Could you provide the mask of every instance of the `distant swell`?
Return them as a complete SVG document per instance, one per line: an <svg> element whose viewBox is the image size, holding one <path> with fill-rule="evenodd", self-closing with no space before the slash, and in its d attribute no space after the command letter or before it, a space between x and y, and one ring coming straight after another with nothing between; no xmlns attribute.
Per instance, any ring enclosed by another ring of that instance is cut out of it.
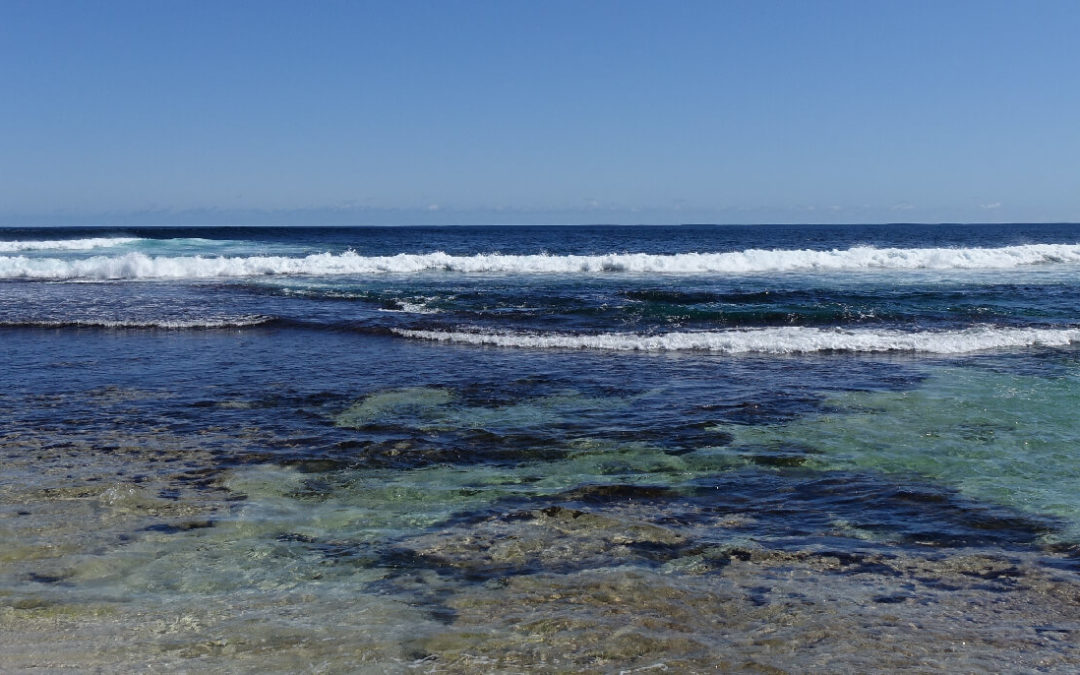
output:
<svg viewBox="0 0 1080 675"><path fill-rule="evenodd" d="M957 354L993 349L1020 348L1038 346L1065 346L1080 341L1080 329L1049 329L977 327L963 330L931 332L907 332L891 330L856 330L785 327L707 332L675 332L657 335L614 333L583 335L552 333L467 332L395 329L393 333L403 337L464 344L546 349L589 349L593 350L662 352L673 351L703 351L733 354L746 353L786 354L824 352L913 352L944 354Z"/></svg>
<svg viewBox="0 0 1080 675"><path fill-rule="evenodd" d="M60 240L25 241L0 241L0 252L13 252L37 250L82 250L122 245L139 241L141 239L130 237L100 237L98 238L91 238Z"/></svg>
<svg viewBox="0 0 1080 675"><path fill-rule="evenodd" d="M613 273L683 275L738 274L796 271L949 269L1001 269L1052 263L1080 263L1080 244L1036 244L993 248L917 248L909 249L862 247L824 251L751 249L724 253L688 253L667 255L628 253L592 256L516 255L485 254L459 257L443 253L364 256L354 252L313 254L305 257L259 256L248 257L154 256L134 252L118 256L97 256L76 260L14 256L0 256L0 278L58 280L163 279L189 279L278 275L367 275L436 272L524 275L547 274L570 275L597 275Z"/></svg>

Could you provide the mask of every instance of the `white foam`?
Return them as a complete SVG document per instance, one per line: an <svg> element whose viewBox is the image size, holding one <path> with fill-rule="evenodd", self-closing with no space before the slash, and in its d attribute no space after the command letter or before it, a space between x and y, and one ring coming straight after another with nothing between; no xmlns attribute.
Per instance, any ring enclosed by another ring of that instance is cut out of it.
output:
<svg viewBox="0 0 1080 675"><path fill-rule="evenodd" d="M428 307L425 303L420 303L404 301L397 301L400 309L393 309L383 308L379 310L383 312L400 313L425 314L438 314L443 312L440 309Z"/></svg>
<svg viewBox="0 0 1080 675"><path fill-rule="evenodd" d="M789 327L700 332L676 332L654 335L619 333L584 335L549 333L476 332L393 329L394 333L403 337L464 344L522 348L660 352L677 351L703 351L732 354L748 353L785 354L835 351L852 352L917 352L939 354L957 354L994 349L1022 348L1036 346L1065 346L1080 341L1080 329L1001 328L981 326L962 330L905 332L896 330L844 329L827 329L807 327Z"/></svg>
<svg viewBox="0 0 1080 675"><path fill-rule="evenodd" d="M278 275L367 275L448 272L472 274L528 275L545 274L594 276L614 273L684 275L748 274L792 271L957 269L1002 269L1053 263L1080 263L1080 244L1034 244L994 248L944 248L884 249L865 247L826 251L752 249L721 253L646 254L630 253L593 256L515 255L485 254L458 257L442 253L364 256L352 251L339 254L324 253L298 257L272 256L229 257L177 256L151 256L136 252L115 256L95 256L83 259L33 258L22 256L0 256L0 278L16 279L93 280L118 279L189 279Z"/></svg>
<svg viewBox="0 0 1080 675"><path fill-rule="evenodd" d="M91 238L59 240L25 241L0 241L0 252L13 252L37 250L83 250L122 245L140 241L140 238L126 237L100 237L98 238Z"/></svg>

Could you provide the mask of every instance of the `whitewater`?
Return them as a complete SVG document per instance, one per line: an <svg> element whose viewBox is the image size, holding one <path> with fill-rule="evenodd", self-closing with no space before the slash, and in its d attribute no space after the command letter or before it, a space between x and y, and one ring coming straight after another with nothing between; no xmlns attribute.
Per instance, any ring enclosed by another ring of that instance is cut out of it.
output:
<svg viewBox="0 0 1080 675"><path fill-rule="evenodd" d="M764 354L803 354L821 352L904 352L938 354L961 354L989 350L1040 346L1059 347L1080 342L1080 329L995 328L988 325L957 331L922 331L821 329L804 327L765 328L724 331L678 332L654 335L614 333L589 335L425 330L393 329L395 334L409 338L472 345L543 349L573 349L656 352L677 351L699 351L729 354L759 353Z"/></svg>
<svg viewBox="0 0 1080 675"><path fill-rule="evenodd" d="M6 241L0 240L0 252L34 251L41 250L63 250L74 251L118 246L140 242L141 238L131 237L95 237L87 238L56 240L16 240Z"/></svg>
<svg viewBox="0 0 1080 675"><path fill-rule="evenodd" d="M1080 263L1080 244L1029 244L988 248L881 248L866 246L828 250L748 249L730 252L661 254L647 253L613 253L605 255L509 255L495 254L451 255L443 252L366 256L354 251L317 253L301 256L152 256L140 251L114 256L98 255L82 258L0 256L0 279L25 280L86 280L197 279L269 276L402 275L437 272L507 275L603 275L618 274L679 276L875 270L951 270L1008 269L1039 265ZM55 242L5 242L9 250L54 247ZM82 240L77 248L91 247L90 240Z"/></svg>

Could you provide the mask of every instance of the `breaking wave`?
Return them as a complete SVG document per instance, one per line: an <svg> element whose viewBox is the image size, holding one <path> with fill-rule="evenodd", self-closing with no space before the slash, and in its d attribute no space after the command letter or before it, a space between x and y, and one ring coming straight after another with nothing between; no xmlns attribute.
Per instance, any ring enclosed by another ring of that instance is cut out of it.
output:
<svg viewBox="0 0 1080 675"><path fill-rule="evenodd" d="M982 326L962 330L907 332L895 330L857 330L790 327L701 332L676 332L654 335L615 333L580 335L560 333L539 333L481 332L393 329L393 333L403 337L463 344L521 348L659 352L680 351L703 351L731 354L749 353L786 354L825 352L915 352L941 354L959 354L985 350L1041 346L1058 347L1080 342L1080 329L1000 328Z"/></svg>
<svg viewBox="0 0 1080 675"><path fill-rule="evenodd" d="M720 253L569 255L518 255L484 254L457 256L441 253L364 256L352 251L339 254L326 253L297 257L273 256L228 257L178 256L151 256L136 252L115 256L95 256L83 259L35 258L23 256L0 256L0 278L62 280L185 279L279 275L308 275L312 276L400 274L435 272L523 275L548 274L596 275L610 273L684 275L737 274L796 271L949 269L1001 269L1052 263L1080 263L1080 244L1035 244L992 248L887 248L861 247L823 251L751 249Z"/></svg>
<svg viewBox="0 0 1080 675"><path fill-rule="evenodd" d="M83 250L123 245L141 241L139 238L129 237L99 237L93 238L58 240L26 241L0 241L0 252L11 252L45 250Z"/></svg>

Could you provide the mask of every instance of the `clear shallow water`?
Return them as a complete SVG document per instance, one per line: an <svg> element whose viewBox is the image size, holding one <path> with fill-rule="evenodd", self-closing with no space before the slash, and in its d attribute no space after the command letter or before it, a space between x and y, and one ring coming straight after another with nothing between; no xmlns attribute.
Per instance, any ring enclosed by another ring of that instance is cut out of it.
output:
<svg viewBox="0 0 1080 675"><path fill-rule="evenodd" d="M1077 665L1078 442L1080 226L549 228L0 230L0 339L3 343L0 450L0 638L5 668L119 667L340 672L582 670L609 672L637 668L820 671L868 668L1069 670Z"/></svg>

